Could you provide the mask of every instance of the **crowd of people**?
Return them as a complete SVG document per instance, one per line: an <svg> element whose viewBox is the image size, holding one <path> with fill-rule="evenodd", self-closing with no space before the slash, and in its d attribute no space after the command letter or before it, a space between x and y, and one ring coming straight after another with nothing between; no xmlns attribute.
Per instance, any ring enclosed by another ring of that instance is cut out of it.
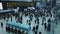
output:
<svg viewBox="0 0 60 34"><path fill-rule="evenodd" d="M23 14L25 17L28 16L29 16L29 20L26 21L29 26L31 27L31 23L32 25L31 21L33 20L33 17L35 17L35 21L34 19L35 24L33 25L37 24L35 27L34 25L32 31L36 34L37 34L39 27L39 22L40 24L39 20L40 22L39 17L43 18L42 19L42 24L40 25L44 26L44 30L50 32L51 28L50 30L51 26L51 19L50 18L47 20L48 24L44 21L46 21L46 17L51 17L53 16L52 15L50 11L46 12L47 11L43 12L42 10L42 12L38 14L32 13L22 13L21 11L22 15L20 17L19 15L21 14L16 13L15 16L15 20L16 18L18 23L19 21L22 25L23 21L22 23L23 17L22 18ZM11 16L11 21L13 21L12 18L13 16L11 14L10 16L8 16L8 19L5 21L7 21L7 23L9 18ZM7 32L9 30L13 31L12 30L12 28L8 27L6 27ZM1 25L3 28L3 23L1 21ZM39 30L39 34L42 34L41 30L40 32ZM18 29L13 30L16 31ZM19 32L21 31L19 30L18 30ZM5 16L4 19L5 20ZM56 22L56 24L57 24L57 23ZM15 31L15 33L16 33L16 32ZM51 15L51 16L50 16L50 15Z"/></svg>
<svg viewBox="0 0 60 34"><path fill-rule="evenodd" d="M44 23L44 21L46 21L46 16L41 16L42 17L42 25L44 25L44 29L47 30L48 32L50 32L50 28L51 28L51 21L50 20L52 20L50 18L48 19L48 24L46 22ZM37 16L35 15L34 16L36 16L35 18L36 18L36 20L34 20L35 21L35 25L37 23L36 27L34 26L32 30L33 32L35 32L35 34L37 34L39 28L39 24L40 22L39 22L39 17L40 15ZM32 13L25 13L25 16L29 16L30 20L27 20L28 25L31 27L31 22L33 20L33 14ZM23 15L20 18L22 18ZM39 32L41 34L42 32ZM19 19L19 18L18 18ZM22 19L21 19L22 20ZM47 26L48 25L48 26Z"/></svg>

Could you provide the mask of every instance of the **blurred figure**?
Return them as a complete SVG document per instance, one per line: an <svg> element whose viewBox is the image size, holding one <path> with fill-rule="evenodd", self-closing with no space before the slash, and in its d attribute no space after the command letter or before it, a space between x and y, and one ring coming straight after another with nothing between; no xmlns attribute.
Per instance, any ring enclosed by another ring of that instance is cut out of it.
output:
<svg viewBox="0 0 60 34"><path fill-rule="evenodd" d="M19 16L19 14L17 13L15 13L15 18L16 20Z"/></svg>
<svg viewBox="0 0 60 34"><path fill-rule="evenodd" d="M50 21L51 23L51 19L49 17L48 24L47 31L51 32L50 31L51 25Z"/></svg>
<svg viewBox="0 0 60 34"><path fill-rule="evenodd" d="M12 15L11 17L11 22L12 20Z"/></svg>
<svg viewBox="0 0 60 34"><path fill-rule="evenodd" d="M5 21L8 22L8 19Z"/></svg>
<svg viewBox="0 0 60 34"><path fill-rule="evenodd" d="M48 23L47 31L51 32L50 31L51 25L52 24Z"/></svg>
<svg viewBox="0 0 60 34"><path fill-rule="evenodd" d="M46 19L43 15L42 20L42 25L44 25L44 22Z"/></svg>
<svg viewBox="0 0 60 34"><path fill-rule="evenodd" d="M37 24L36 27L37 32L39 27Z"/></svg>
<svg viewBox="0 0 60 34"><path fill-rule="evenodd" d="M37 34L37 31L35 31L35 34Z"/></svg>
<svg viewBox="0 0 60 34"><path fill-rule="evenodd" d="M29 17L32 22L33 17L32 13Z"/></svg>
<svg viewBox="0 0 60 34"><path fill-rule="evenodd" d="M3 29L3 23L1 21L1 26Z"/></svg>
<svg viewBox="0 0 60 34"><path fill-rule="evenodd" d="M34 20L35 22L36 25L36 20Z"/></svg>
<svg viewBox="0 0 60 34"><path fill-rule="evenodd" d="M18 17L17 21L21 23L22 25L22 17Z"/></svg>
<svg viewBox="0 0 60 34"><path fill-rule="evenodd" d="M28 19L27 22L28 24Z"/></svg>
<svg viewBox="0 0 60 34"><path fill-rule="evenodd" d="M58 21L57 17L56 19L55 17L55 22L57 28Z"/></svg>
<svg viewBox="0 0 60 34"><path fill-rule="evenodd" d="M37 23L39 26L39 21Z"/></svg>
<svg viewBox="0 0 60 34"><path fill-rule="evenodd" d="M39 19L38 16L36 20L39 22Z"/></svg>
<svg viewBox="0 0 60 34"><path fill-rule="evenodd" d="M35 27L33 27L33 31L35 31Z"/></svg>
<svg viewBox="0 0 60 34"><path fill-rule="evenodd" d="M31 24L32 23L28 23L30 27Z"/></svg>
<svg viewBox="0 0 60 34"><path fill-rule="evenodd" d="M46 31L47 26L45 21L44 27Z"/></svg>
<svg viewBox="0 0 60 34"><path fill-rule="evenodd" d="M41 34L41 32L38 33Z"/></svg>
<svg viewBox="0 0 60 34"><path fill-rule="evenodd" d="M5 16L4 19L5 21Z"/></svg>
<svg viewBox="0 0 60 34"><path fill-rule="evenodd" d="M49 22L51 22L50 17L48 21Z"/></svg>

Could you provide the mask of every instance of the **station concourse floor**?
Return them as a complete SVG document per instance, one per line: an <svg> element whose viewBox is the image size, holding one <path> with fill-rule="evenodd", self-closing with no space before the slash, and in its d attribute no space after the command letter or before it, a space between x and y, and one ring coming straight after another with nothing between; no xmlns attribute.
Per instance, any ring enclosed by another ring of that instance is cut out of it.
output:
<svg viewBox="0 0 60 34"><path fill-rule="evenodd" d="M12 34L7 32L6 31L5 29L6 25L6 20L2 19L0 19L0 34ZM43 33L41 34L50 34L50 32L48 32L45 30L44 29L44 25L42 25L42 17L39 17L39 27L38 32L39 32L39 31ZM58 24L57 27L54 27L54 34L60 34L60 24ZM30 30L31 33L29 34L34 34L32 30L33 26L36 26L38 24L35 24L34 19L35 21L35 17L33 15L33 20L31 22L31 32ZM27 24L26 20L29 20L29 16L25 17L23 14L22 18L23 16L23 22L22 20L23 24ZM2 21L4 25L3 26L5 27L1 28L1 23ZM46 21L45 21L47 24L47 20L51 17L46 17ZM16 21L15 18L14 16L12 20L15 21ZM38 34L40 33L38 33L36 33ZM10 18L9 19L10 21Z"/></svg>

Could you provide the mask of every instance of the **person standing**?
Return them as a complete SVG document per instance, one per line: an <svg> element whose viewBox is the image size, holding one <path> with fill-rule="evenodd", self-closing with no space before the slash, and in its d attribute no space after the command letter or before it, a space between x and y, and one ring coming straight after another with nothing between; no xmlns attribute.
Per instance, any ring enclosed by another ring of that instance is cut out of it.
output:
<svg viewBox="0 0 60 34"><path fill-rule="evenodd" d="M45 31L47 28L46 21L44 25Z"/></svg>
<svg viewBox="0 0 60 34"><path fill-rule="evenodd" d="M51 25L52 24L48 23L48 29L47 29L50 33L50 29Z"/></svg>
<svg viewBox="0 0 60 34"><path fill-rule="evenodd" d="M1 21L1 26L3 29L3 23Z"/></svg>
<svg viewBox="0 0 60 34"><path fill-rule="evenodd" d="M51 23L51 19L49 17L48 24L47 31L51 32L50 31L51 25L50 21Z"/></svg>

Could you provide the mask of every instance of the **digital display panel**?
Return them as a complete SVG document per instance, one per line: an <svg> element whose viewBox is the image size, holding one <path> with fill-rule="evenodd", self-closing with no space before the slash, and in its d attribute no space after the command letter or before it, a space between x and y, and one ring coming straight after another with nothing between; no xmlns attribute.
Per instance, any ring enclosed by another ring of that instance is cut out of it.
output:
<svg viewBox="0 0 60 34"><path fill-rule="evenodd" d="M18 7L16 6L20 7L29 6L34 6L34 2L27 2L29 3L25 2L7 2L7 6L8 8L11 7Z"/></svg>

